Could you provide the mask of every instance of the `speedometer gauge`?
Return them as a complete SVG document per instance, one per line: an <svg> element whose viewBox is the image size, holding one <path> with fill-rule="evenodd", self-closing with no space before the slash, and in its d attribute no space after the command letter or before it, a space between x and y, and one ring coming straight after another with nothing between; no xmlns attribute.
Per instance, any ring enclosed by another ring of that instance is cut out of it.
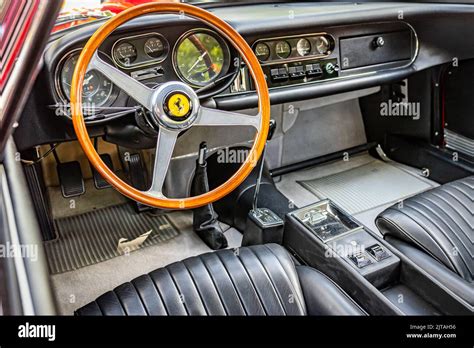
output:
<svg viewBox="0 0 474 348"><path fill-rule="evenodd" d="M176 71L183 81L191 85L199 87L205 86L219 77L221 73L228 64L229 51L227 46L224 41L212 33L207 31L191 32L185 36L179 42L174 53L174 62Z"/></svg>
<svg viewBox="0 0 474 348"><path fill-rule="evenodd" d="M102 106L108 101L112 94L113 90L113 84L100 73L94 70L91 70L86 73L84 77L82 96L82 102L85 108L90 109ZM64 62L61 68L59 78L61 93L68 102L70 98L71 88L71 84L74 72L74 70L78 60L79 54L75 53L67 58Z"/></svg>

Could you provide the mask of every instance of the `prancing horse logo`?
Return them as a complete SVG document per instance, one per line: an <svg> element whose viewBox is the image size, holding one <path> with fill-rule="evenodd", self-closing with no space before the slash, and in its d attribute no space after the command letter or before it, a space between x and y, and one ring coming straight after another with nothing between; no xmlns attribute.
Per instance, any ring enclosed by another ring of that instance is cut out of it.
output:
<svg viewBox="0 0 474 348"><path fill-rule="evenodd" d="M192 107L190 99L183 93L178 92L170 95L167 99L165 103L165 110L169 118L171 118L173 121L182 122L186 121L188 117L191 113L191 109Z"/></svg>
<svg viewBox="0 0 474 348"><path fill-rule="evenodd" d="M183 111L181 110L185 107L181 104L181 99L179 96L175 103L175 106L180 110L178 111Z"/></svg>

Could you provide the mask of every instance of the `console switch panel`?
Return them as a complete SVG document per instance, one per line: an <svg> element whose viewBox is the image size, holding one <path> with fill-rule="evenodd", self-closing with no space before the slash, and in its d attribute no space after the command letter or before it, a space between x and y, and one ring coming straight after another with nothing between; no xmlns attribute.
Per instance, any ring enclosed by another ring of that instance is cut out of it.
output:
<svg viewBox="0 0 474 348"><path fill-rule="evenodd" d="M275 68L270 71L272 81L283 81L288 79L288 71L286 67L282 67L278 68Z"/></svg>
<svg viewBox="0 0 474 348"><path fill-rule="evenodd" d="M358 268L362 268L367 266L373 263L373 262L366 253L358 253L360 254L356 254L349 256L349 258Z"/></svg>
<svg viewBox="0 0 474 348"><path fill-rule="evenodd" d="M378 261L380 261L384 259L389 257L390 255L383 247L378 244L374 244L366 249L367 252Z"/></svg>

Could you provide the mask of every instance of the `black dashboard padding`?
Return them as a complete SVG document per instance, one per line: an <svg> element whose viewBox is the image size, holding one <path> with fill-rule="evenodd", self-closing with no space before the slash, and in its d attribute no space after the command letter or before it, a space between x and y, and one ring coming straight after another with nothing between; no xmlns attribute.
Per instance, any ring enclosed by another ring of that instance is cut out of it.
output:
<svg viewBox="0 0 474 348"><path fill-rule="evenodd" d="M392 236L416 246L432 257L440 262L467 281L474 281L474 246L473 242L474 228L473 208L474 194L474 175L438 187L404 200L402 205L397 204L383 211L376 219L377 226L384 236Z"/></svg>
<svg viewBox="0 0 474 348"><path fill-rule="evenodd" d="M236 250L221 250L186 259L139 277L106 293L87 305L77 310L75 315L307 315L362 315L366 314L352 299L322 273L304 266L296 267L289 253L281 246L274 244L268 244L249 247L243 247Z"/></svg>

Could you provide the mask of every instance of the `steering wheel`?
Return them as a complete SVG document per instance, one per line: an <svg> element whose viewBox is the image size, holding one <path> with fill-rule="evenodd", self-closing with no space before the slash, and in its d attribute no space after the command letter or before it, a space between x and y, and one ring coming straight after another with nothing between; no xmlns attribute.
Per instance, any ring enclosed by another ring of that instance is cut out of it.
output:
<svg viewBox="0 0 474 348"><path fill-rule="evenodd" d="M178 3L150 3L130 8L113 17L101 26L91 37L83 49L76 66L71 85L71 111L74 128L79 142L90 162L106 181L125 196L149 206L166 209L190 209L202 206L218 200L227 195L241 184L256 165L263 151L269 130L270 114L270 102L268 89L264 75L258 60L249 46L239 33L225 22L206 10L190 5ZM101 59L96 52L102 43L117 27L134 18L151 13L161 13L185 15L202 21L218 32L230 42L240 54L245 62L254 81L258 98L258 115L252 116L202 107L196 92L187 84L177 81L165 82L153 90ZM85 74L88 69L94 69L104 74L107 78L150 112L153 121L159 127L151 188L147 191L138 190L122 180L103 162L92 143L87 131L82 110L82 88ZM246 159L236 173L220 186L202 195L184 198L168 198L163 195L163 186L178 135L183 131L194 126L249 126L257 129L253 145Z"/></svg>

